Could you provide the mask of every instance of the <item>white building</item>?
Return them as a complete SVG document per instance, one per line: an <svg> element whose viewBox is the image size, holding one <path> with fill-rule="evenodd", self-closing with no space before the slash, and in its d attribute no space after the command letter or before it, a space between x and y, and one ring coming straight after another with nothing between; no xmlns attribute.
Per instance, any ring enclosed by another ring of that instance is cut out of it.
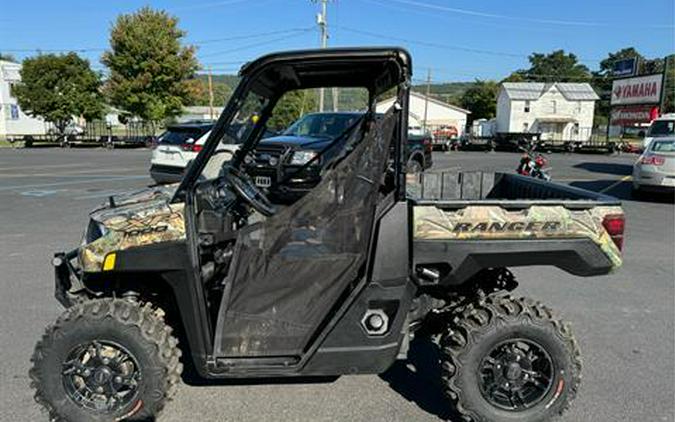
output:
<svg viewBox="0 0 675 422"><path fill-rule="evenodd" d="M458 132L458 136L463 136L467 123L467 117L470 111L461 108L424 95L416 92L410 92L410 96L409 111L411 123L416 121L423 125L425 122L425 107L426 109L426 125L428 129L432 131L443 127L454 126ZM393 105L395 98L391 98L377 103L376 108L377 113L384 112Z"/></svg>
<svg viewBox="0 0 675 422"><path fill-rule="evenodd" d="M38 135L46 133L46 125L43 120L30 117L21 110L16 99L11 94L11 90L13 85L20 82L20 74L21 64L0 60L0 137L29 134Z"/></svg>
<svg viewBox="0 0 675 422"><path fill-rule="evenodd" d="M593 123L595 102L599 97L588 83L558 83L508 82L503 83L497 101L496 119L497 125L496 129L498 133L541 133L541 139L550 140L565 140L586 141L590 139Z"/></svg>
<svg viewBox="0 0 675 422"><path fill-rule="evenodd" d="M197 120L215 120L219 117L223 110L223 107L218 107L214 106L212 111L209 106L185 106L181 115L177 117L177 122L185 122Z"/></svg>

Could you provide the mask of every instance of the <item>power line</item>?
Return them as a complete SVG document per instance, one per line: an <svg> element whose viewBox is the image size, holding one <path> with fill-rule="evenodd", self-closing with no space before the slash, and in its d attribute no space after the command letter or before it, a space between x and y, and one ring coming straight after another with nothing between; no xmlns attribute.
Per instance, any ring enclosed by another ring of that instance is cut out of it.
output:
<svg viewBox="0 0 675 422"><path fill-rule="evenodd" d="M499 19L503 19L551 25L582 26L591 27L611 27L617 24L609 22L548 19L531 18L527 17L506 15L490 13L474 10L445 6L431 3L427 3L415 0L389 0L389 1L402 4L439 11L472 16ZM672 25L630 25L635 28L647 28L670 29L675 27Z"/></svg>
<svg viewBox="0 0 675 422"><path fill-rule="evenodd" d="M391 40L428 47L441 49L462 51L470 53L496 56L520 58L529 58L530 54L516 53L492 50L480 49L448 44L443 44L397 37L371 32L349 27L341 26L340 29L350 32L382 39ZM577 57L578 62L596 63L603 59L589 58L584 58Z"/></svg>
<svg viewBox="0 0 675 422"><path fill-rule="evenodd" d="M205 54L200 55L201 58L208 57L217 56L219 55L242 50L249 48L265 45L292 38L297 37L303 35L308 32L313 30L315 28L308 28L295 33L280 37L264 41L243 45L238 47L211 53Z"/></svg>
<svg viewBox="0 0 675 422"><path fill-rule="evenodd" d="M251 34L226 37L211 39L202 40L190 42L190 44L197 45L204 45L217 42L237 40L242 39L259 38L268 36L301 31L305 31L312 28L288 28L290 29L278 30L274 31Z"/></svg>
<svg viewBox="0 0 675 422"><path fill-rule="evenodd" d="M260 38L274 35L291 33L304 32L314 29L310 27L311 28L291 28L282 30L278 30L266 32L258 32L251 34L237 35L229 37L192 41L187 41L187 45L195 45L199 46L218 42L239 40L241 39ZM18 53L25 52L46 52L50 53L57 52L76 52L80 53L91 52L104 51L108 48L102 47L79 47L75 48L7 48L0 48L0 52L14 52Z"/></svg>
<svg viewBox="0 0 675 422"><path fill-rule="evenodd" d="M413 40L399 37L395 37L362 30L349 27L341 26L340 29L350 32L382 39L393 40L435 48L456 50L479 54L523 58L527 58L528 55L520 53L513 53L479 49L464 47L456 45L452 45L442 44L425 41Z"/></svg>
<svg viewBox="0 0 675 422"><path fill-rule="evenodd" d="M247 2L250 0L224 0L224 1L205 3L188 6L174 8L170 9L174 11L191 10L202 9L207 8L231 5L239 3Z"/></svg>

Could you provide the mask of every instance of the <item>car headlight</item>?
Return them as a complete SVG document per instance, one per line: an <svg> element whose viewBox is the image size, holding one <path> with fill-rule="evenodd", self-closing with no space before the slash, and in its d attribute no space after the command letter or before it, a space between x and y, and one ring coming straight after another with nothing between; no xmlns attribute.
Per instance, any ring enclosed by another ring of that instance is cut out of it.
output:
<svg viewBox="0 0 675 422"><path fill-rule="evenodd" d="M91 219L86 230L84 239L84 243L90 243L98 239L103 236L107 233L107 228L101 223Z"/></svg>
<svg viewBox="0 0 675 422"><path fill-rule="evenodd" d="M317 152L313 151L295 151L292 155L290 162L291 165L303 165L307 163L311 160L317 156Z"/></svg>

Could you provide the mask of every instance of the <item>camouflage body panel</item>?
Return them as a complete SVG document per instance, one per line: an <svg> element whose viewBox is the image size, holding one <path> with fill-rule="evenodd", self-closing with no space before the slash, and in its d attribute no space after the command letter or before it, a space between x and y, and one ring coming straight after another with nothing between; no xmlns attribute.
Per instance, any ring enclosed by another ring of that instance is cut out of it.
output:
<svg viewBox="0 0 675 422"><path fill-rule="evenodd" d="M80 248L79 257L81 268L86 272L96 272L101 271L103 261L108 253L125 249L170 241L185 240L184 203L169 204L177 185L170 185L165 187L155 187L129 194L117 196L113 198L114 205L109 203L93 211L90 215L93 224L98 224L104 228L104 234L92 242L85 244Z"/></svg>
<svg viewBox="0 0 675 422"><path fill-rule="evenodd" d="M571 210L562 206L534 205L524 210L508 210L498 206L470 206L454 210L444 210L434 206L415 206L413 210L414 219L413 226L413 236L415 240L442 240L547 239L589 238L601 248L616 269L622 264L621 252L602 225L604 217L611 214L624 214L620 206L600 206L584 210Z"/></svg>

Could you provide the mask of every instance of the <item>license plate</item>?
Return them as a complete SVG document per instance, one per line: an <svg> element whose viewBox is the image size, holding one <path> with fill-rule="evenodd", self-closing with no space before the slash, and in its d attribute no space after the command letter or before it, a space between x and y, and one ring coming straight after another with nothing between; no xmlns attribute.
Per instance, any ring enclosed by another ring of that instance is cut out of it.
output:
<svg viewBox="0 0 675 422"><path fill-rule="evenodd" d="M271 178L267 176L256 176L255 179L255 184L260 187L266 188L271 186Z"/></svg>

